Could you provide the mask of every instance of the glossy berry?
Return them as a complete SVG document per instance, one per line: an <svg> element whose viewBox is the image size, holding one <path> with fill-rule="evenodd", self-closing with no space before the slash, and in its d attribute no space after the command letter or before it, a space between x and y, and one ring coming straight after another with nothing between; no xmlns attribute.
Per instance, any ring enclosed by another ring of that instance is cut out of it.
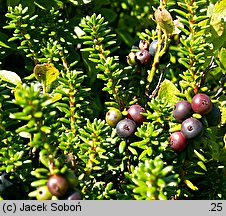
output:
<svg viewBox="0 0 226 216"><path fill-rule="evenodd" d="M82 200L82 196L80 191L75 191L73 192L68 196L67 200Z"/></svg>
<svg viewBox="0 0 226 216"><path fill-rule="evenodd" d="M211 111L212 107L212 103L208 95L202 93L198 93L200 94L197 94L193 97L191 105L194 112L198 113L202 115L204 115Z"/></svg>
<svg viewBox="0 0 226 216"><path fill-rule="evenodd" d="M141 50L137 52L136 53L136 59L135 57L137 64L142 65L144 65L150 63L151 57L151 56L147 50Z"/></svg>
<svg viewBox="0 0 226 216"><path fill-rule="evenodd" d="M49 190L47 186L41 186L37 188L37 192L36 199L39 200L51 200L52 196L52 195Z"/></svg>
<svg viewBox="0 0 226 216"><path fill-rule="evenodd" d="M134 52L130 52L127 57L127 63L131 66L133 66L137 64L136 61L136 54Z"/></svg>
<svg viewBox="0 0 226 216"><path fill-rule="evenodd" d="M150 45L148 41L144 40L140 40L139 45L139 49L142 50L149 50L149 45Z"/></svg>
<svg viewBox="0 0 226 216"><path fill-rule="evenodd" d="M68 169L64 175L67 181L68 181L69 187L74 189L77 188L77 187L79 183L78 179L74 172L72 170Z"/></svg>
<svg viewBox="0 0 226 216"><path fill-rule="evenodd" d="M186 139L182 133L183 132L178 131L180 132L175 132L170 135L169 142L170 147L174 150L179 152L180 151L184 150L187 144L187 140Z"/></svg>
<svg viewBox="0 0 226 216"><path fill-rule="evenodd" d="M139 49L140 39L137 39L132 46L132 50L137 50L138 52Z"/></svg>
<svg viewBox="0 0 226 216"><path fill-rule="evenodd" d="M202 123L197 119L192 117L189 118L183 121L181 127L181 131L186 139L191 139L195 137L196 137L202 133L203 127Z"/></svg>
<svg viewBox="0 0 226 216"><path fill-rule="evenodd" d="M179 121L184 120L189 117L192 113L191 103L185 100L184 100L177 102L174 107L173 111L173 115L175 119Z"/></svg>
<svg viewBox="0 0 226 216"><path fill-rule="evenodd" d="M149 48L149 53L154 57L156 52L158 40L153 40L150 45Z"/></svg>
<svg viewBox="0 0 226 216"><path fill-rule="evenodd" d="M154 57L157 49L158 40L153 40L149 47L149 53L152 54L150 55ZM164 63L169 61L170 60L170 56L168 52L164 53L161 57L161 63ZM163 49L163 44L162 47Z"/></svg>
<svg viewBox="0 0 226 216"><path fill-rule="evenodd" d="M63 196L67 191L69 186L68 181L63 176L59 175L55 174L57 175L53 175L48 179L47 186L52 195L59 197Z"/></svg>
<svg viewBox="0 0 226 216"><path fill-rule="evenodd" d="M134 121L136 122L134 123L141 124L146 120L145 115L144 117L141 113L145 112L145 109L139 105L137 104L133 104L135 105L130 106L128 110L127 109L128 114L127 116L128 118L133 120Z"/></svg>
<svg viewBox="0 0 226 216"><path fill-rule="evenodd" d="M119 121L116 126L116 133L117 133L119 137L125 138L130 136L133 135L136 129L136 124L133 120L129 119L124 119L120 121Z"/></svg>
<svg viewBox="0 0 226 216"><path fill-rule="evenodd" d="M221 114L220 110L218 106L214 104L210 112L205 116L209 125L210 126L214 126L218 125L221 121Z"/></svg>
<svg viewBox="0 0 226 216"><path fill-rule="evenodd" d="M115 126L122 118L122 114L121 114L120 110L116 109L112 109L110 110L106 113L106 117L105 117L107 124L111 126Z"/></svg>

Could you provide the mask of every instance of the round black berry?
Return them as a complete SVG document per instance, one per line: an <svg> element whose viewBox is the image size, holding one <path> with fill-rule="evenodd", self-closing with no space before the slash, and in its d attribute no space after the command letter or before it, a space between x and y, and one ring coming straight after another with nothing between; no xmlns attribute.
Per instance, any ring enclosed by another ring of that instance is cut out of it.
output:
<svg viewBox="0 0 226 216"><path fill-rule="evenodd" d="M145 112L145 109L139 105L137 104L133 104L135 105L130 106L128 110L127 109L128 114L127 116L128 118L133 120L134 121L136 122L134 123L141 124L146 120L145 115L144 117L141 113Z"/></svg>
<svg viewBox="0 0 226 216"><path fill-rule="evenodd" d="M82 200L82 196L80 191L74 191L74 192L70 194L70 196L66 199L69 200Z"/></svg>
<svg viewBox="0 0 226 216"><path fill-rule="evenodd" d="M136 59L135 57L137 64L142 65L144 65L150 63L151 57L151 56L147 50L141 50L137 52L136 53Z"/></svg>
<svg viewBox="0 0 226 216"><path fill-rule="evenodd" d="M181 127L181 131L186 139L191 139L201 134L203 129L203 125L202 124L198 119L191 117L183 121Z"/></svg>
<svg viewBox="0 0 226 216"><path fill-rule="evenodd" d="M119 137L125 138L130 136L133 135L136 129L136 124L133 120L129 119L124 119L120 121L119 121L116 126L116 133L117 133Z"/></svg>
<svg viewBox="0 0 226 216"><path fill-rule="evenodd" d="M208 95L202 93L198 93L200 94L197 94L193 97L191 105L194 112L198 113L202 115L204 115L211 111L212 107L212 103Z"/></svg>
<svg viewBox="0 0 226 216"><path fill-rule="evenodd" d="M221 114L220 110L218 106L214 104L210 112L205 116L209 125L210 126L214 126L218 125L221 121Z"/></svg>
<svg viewBox="0 0 226 216"><path fill-rule="evenodd" d="M110 110L106 113L106 117L105 117L107 124L111 126L115 126L122 118L122 114L121 114L120 110L116 109L112 109Z"/></svg>
<svg viewBox="0 0 226 216"><path fill-rule="evenodd" d="M132 46L132 50L137 50L138 52L139 48L140 39L137 39Z"/></svg>
<svg viewBox="0 0 226 216"><path fill-rule="evenodd" d="M173 111L173 115L175 119L181 121L181 120L185 120L186 118L190 117L190 116L192 113L191 103L185 100L183 100L178 102L177 102L174 107Z"/></svg>
<svg viewBox="0 0 226 216"><path fill-rule="evenodd" d="M182 132L178 131L179 132L175 132L170 135L169 142L170 147L174 150L179 152L180 151L184 150L187 144L187 141Z"/></svg>
<svg viewBox="0 0 226 216"><path fill-rule="evenodd" d="M156 52L158 40L153 40L150 45L149 48L149 53L154 57Z"/></svg>
<svg viewBox="0 0 226 216"><path fill-rule="evenodd" d="M73 171L70 169L69 169L65 172L64 176L68 182L70 188L76 189L79 183L78 179L74 172L75 171Z"/></svg>
<svg viewBox="0 0 226 216"><path fill-rule="evenodd" d="M149 47L149 53L152 54L150 55L154 57L157 49L158 40L153 40ZM166 50L166 51L161 57L161 63L164 63L169 61L170 60L170 56L168 52L168 50ZM164 43L163 43L161 48L163 48Z"/></svg>
<svg viewBox="0 0 226 216"><path fill-rule="evenodd" d="M68 181L63 176L59 175L55 174L57 175L53 175L48 179L47 186L51 194L55 196L60 197L62 196L67 192L69 185Z"/></svg>

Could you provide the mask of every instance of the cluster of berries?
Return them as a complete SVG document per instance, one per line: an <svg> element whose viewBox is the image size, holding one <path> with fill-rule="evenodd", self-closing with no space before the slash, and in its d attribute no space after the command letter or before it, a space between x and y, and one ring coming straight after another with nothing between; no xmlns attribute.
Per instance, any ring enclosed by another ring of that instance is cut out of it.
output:
<svg viewBox="0 0 226 216"><path fill-rule="evenodd" d="M131 51L128 55L127 58L127 62L130 66L139 65L148 65L154 57L157 49L158 40L153 40L150 44L149 41L143 40L137 40L132 47ZM163 63L167 61L169 61L169 53L165 53L161 58L161 62Z"/></svg>
<svg viewBox="0 0 226 216"><path fill-rule="evenodd" d="M71 189L75 186L77 186L78 181L76 177L72 176L67 178L63 176L58 174L55 174L50 176L47 182L47 185L41 186L37 188L37 192L36 197L37 200L48 200L52 199L52 196L55 196L61 198L59 199L68 200L80 200L82 199L81 192L77 190Z"/></svg>
<svg viewBox="0 0 226 216"><path fill-rule="evenodd" d="M201 121L193 117L192 116L193 113L197 113L206 118L207 121L209 126L215 126L219 124L221 120L221 114L220 109L216 105L212 103L208 95L201 93L199 93L194 96L191 103L186 100L183 100L176 103L174 107L173 114L174 118L179 121L182 122L181 127L181 131L175 132L170 135L169 142L171 148L176 151L180 151L184 150L188 142L186 141L195 138L201 135L203 131L203 125Z"/></svg>
<svg viewBox="0 0 226 216"><path fill-rule="evenodd" d="M130 106L127 111L127 118L123 119L122 118L122 114L120 111L120 110L113 108L109 110L106 114L106 120L107 124L113 127L116 126L116 132L119 137L125 138L130 136L134 134L136 130L136 126L137 124L140 125L147 119L141 114L145 112L145 109L139 105L137 104L133 104L135 105Z"/></svg>

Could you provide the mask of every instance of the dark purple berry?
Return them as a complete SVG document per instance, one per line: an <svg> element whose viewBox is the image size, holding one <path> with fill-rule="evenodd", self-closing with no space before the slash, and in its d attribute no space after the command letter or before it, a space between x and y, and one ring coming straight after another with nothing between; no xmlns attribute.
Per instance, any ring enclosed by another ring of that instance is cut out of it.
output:
<svg viewBox="0 0 226 216"><path fill-rule="evenodd" d="M48 179L47 186L51 194L55 196L60 197L64 195L66 193L69 186L69 184L67 180L63 176L59 175L55 174L57 175L53 175Z"/></svg>
<svg viewBox="0 0 226 216"><path fill-rule="evenodd" d="M156 52L158 40L153 40L150 45L149 48L149 53L154 57Z"/></svg>
<svg viewBox="0 0 226 216"><path fill-rule="evenodd" d="M72 193L71 194L67 199L68 200L82 200L82 196L80 191L75 191Z"/></svg>
<svg viewBox="0 0 226 216"><path fill-rule="evenodd" d="M117 133L119 137L125 138L130 136L133 135L136 129L136 124L133 120L129 119L124 119L120 121L119 121L116 126L116 133Z"/></svg>
<svg viewBox="0 0 226 216"><path fill-rule="evenodd" d="M152 54L150 55L154 57L157 49L158 40L153 40L149 47L149 53ZM170 60L170 56L167 50L166 51L163 55L162 55L160 60L162 61L159 63L164 63L169 61ZM161 48L163 48L164 42L163 44Z"/></svg>
<svg viewBox="0 0 226 216"><path fill-rule="evenodd" d="M133 120L134 121L138 124L141 124L146 120L145 115L144 117L141 113L145 112L145 109L139 105L137 104L133 104L135 105L130 106L128 110L127 109L128 114L127 116L128 118Z"/></svg>
<svg viewBox="0 0 226 216"><path fill-rule="evenodd" d="M212 107L212 103L208 95L202 93L198 93L200 94L197 94L193 97L191 105L194 112L198 113L202 115L204 115L211 111Z"/></svg>
<svg viewBox="0 0 226 216"><path fill-rule="evenodd" d="M203 127L202 123L197 119L192 117L189 118L183 121L181 127L181 131L186 139L191 139L195 137L196 137L202 133Z"/></svg>
<svg viewBox="0 0 226 216"><path fill-rule="evenodd" d="M205 116L209 125L210 126L214 126L218 125L221 121L221 114L220 110L218 106L214 104L210 112Z"/></svg>
<svg viewBox="0 0 226 216"><path fill-rule="evenodd" d="M169 142L170 147L174 150L179 152L180 151L184 150L187 144L187 140L186 139L182 133L183 132L178 131L180 132L175 132L170 135Z"/></svg>
<svg viewBox="0 0 226 216"><path fill-rule="evenodd" d="M151 57L151 56L147 50L141 50L137 52L136 53L136 59L135 57L137 64L144 65L150 63Z"/></svg>
<svg viewBox="0 0 226 216"><path fill-rule="evenodd" d="M140 39L137 39L132 46L132 51L138 51L139 49L139 47Z"/></svg>
<svg viewBox="0 0 226 216"><path fill-rule="evenodd" d="M149 49L149 45L150 45L148 41L144 40L140 40L139 45L139 49L142 50L148 50Z"/></svg>
<svg viewBox="0 0 226 216"><path fill-rule="evenodd" d="M177 102L174 107L173 111L173 115L175 119L179 121L184 120L189 117L192 113L191 103L185 100L184 100Z"/></svg>

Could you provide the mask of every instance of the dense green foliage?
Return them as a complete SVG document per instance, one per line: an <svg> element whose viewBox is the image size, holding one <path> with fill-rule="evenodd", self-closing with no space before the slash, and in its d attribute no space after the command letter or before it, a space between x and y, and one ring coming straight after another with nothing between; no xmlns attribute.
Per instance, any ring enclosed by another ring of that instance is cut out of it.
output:
<svg viewBox="0 0 226 216"><path fill-rule="evenodd" d="M110 1L88 0L54 0L50 1L36 0L0 0L0 12L5 15L0 21L0 183L0 199L67 199L67 194L58 197L50 194L46 186L50 176L59 175L66 179L69 190L81 193L82 199L130 199L226 199L226 31L226 0L177 0L146 1L114 0ZM181 130L181 121L177 121L173 115L174 105L181 100L191 101L196 93L204 93L209 96L216 109L221 114L220 123L210 125L210 117L196 113L191 114L193 118L199 119L203 126L202 134L190 140L183 151L177 152L170 148L169 138L172 133ZM125 138L117 136L115 122L111 126L106 123L106 113L113 108L121 111L123 119L127 118L128 108L134 104L138 104L144 108L145 121L137 124L135 134ZM135 54L139 48L133 45L138 39L143 40L149 44L154 40L158 40L157 47L147 64L137 64Z"/></svg>

